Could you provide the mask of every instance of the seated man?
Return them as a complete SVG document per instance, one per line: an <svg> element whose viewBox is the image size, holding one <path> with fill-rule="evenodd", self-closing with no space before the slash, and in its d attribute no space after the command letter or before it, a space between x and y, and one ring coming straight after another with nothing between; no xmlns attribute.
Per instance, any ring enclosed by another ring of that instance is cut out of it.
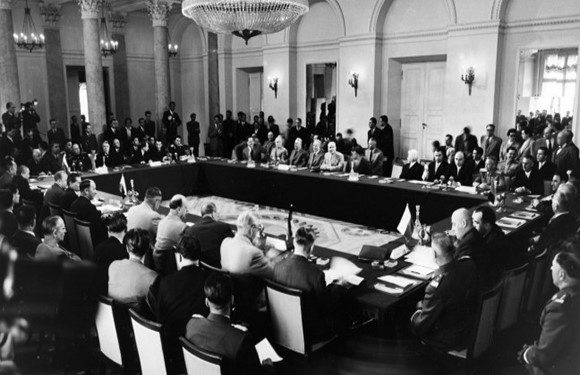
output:
<svg viewBox="0 0 580 375"><path fill-rule="evenodd" d="M343 171L345 163L344 155L337 151L335 142L332 141L328 143L328 152L324 155L324 160L320 168L323 171Z"/></svg>
<svg viewBox="0 0 580 375"><path fill-rule="evenodd" d="M92 164L87 154L82 152L80 146L76 143L72 145L72 153L70 157L71 158L67 158L67 163L71 171L80 172L84 172L92 169Z"/></svg>
<svg viewBox="0 0 580 375"><path fill-rule="evenodd" d="M67 182L68 176L66 172L62 171L59 171L54 174L54 179L55 183L47 190L44 196L43 207L44 212L48 212L48 203L52 203L57 205L61 205L61 200L65 193L65 189L67 186Z"/></svg>
<svg viewBox="0 0 580 375"><path fill-rule="evenodd" d="M25 165L20 165L17 170L17 174L12 181L12 184L15 185L19 192L22 199L30 200L39 205L43 201L43 197L42 193L38 190L31 190L29 179L30 179L30 169Z"/></svg>
<svg viewBox="0 0 580 375"><path fill-rule="evenodd" d="M442 153L441 149L436 149L433 153L434 162L429 163L427 170L427 176L424 180L432 182L436 180L440 180L446 176L448 172L449 164L444 159L443 153Z"/></svg>
<svg viewBox="0 0 580 375"><path fill-rule="evenodd" d="M13 160L7 160L5 165L6 169L4 173L0 176L0 188L5 188L12 183L12 182L14 178L17 174L17 170L18 168L16 162Z"/></svg>
<svg viewBox="0 0 580 375"><path fill-rule="evenodd" d="M156 187L151 187L146 190L143 202L136 206L131 207L126 213L128 230L138 228L143 229L149 232L150 238L154 239L156 238L158 225L163 216L157 212L161 204L162 198L162 193L160 189Z"/></svg>
<svg viewBox="0 0 580 375"><path fill-rule="evenodd" d="M416 149L411 149L408 152L407 160L409 162L403 166L402 171L399 177L403 179L412 180L418 180L418 181L422 180L422 176L424 171L424 167L418 162L418 153Z"/></svg>
<svg viewBox="0 0 580 375"><path fill-rule="evenodd" d="M167 216L162 219L159 223L153 255L154 262L158 273L163 276L175 271L175 260L173 250L177 244L186 226L184 219L187 212L186 198L179 194L172 197L169 203L169 212Z"/></svg>
<svg viewBox="0 0 580 375"><path fill-rule="evenodd" d="M242 160L247 161L251 160L257 163L261 162L263 159L263 154L260 145L256 143L256 141L253 136L248 137L246 147L243 148L242 153Z"/></svg>
<svg viewBox="0 0 580 375"><path fill-rule="evenodd" d="M552 263L551 272L553 283L559 290L545 306L541 316L541 332L538 340L533 345L525 345L523 349L519 354L521 362L527 366L530 374L576 374L580 366L580 325L578 321L580 314L580 260L578 254L578 244L576 243L576 249L571 251L563 251L556 254Z"/></svg>
<svg viewBox="0 0 580 375"><path fill-rule="evenodd" d="M111 263L108 272L109 276L108 289L108 295L112 298L128 306L141 310L145 298L151 286L157 277L157 273L143 265L143 259L150 246L149 235L147 231L140 229L134 229L127 232L125 236L125 242L129 258L115 261Z"/></svg>
<svg viewBox="0 0 580 375"><path fill-rule="evenodd" d="M17 250L20 256L33 258L35 255L36 249L41 242L36 236L34 232L34 229L36 225L36 213L33 207L23 205L18 208L15 213L17 224L18 222L18 229L14 234L10 240L10 244Z"/></svg>
<svg viewBox="0 0 580 375"><path fill-rule="evenodd" d="M61 209L68 210L70 211L71 204L79 197L81 178L80 174L76 173L71 173L67 179L68 188L66 189L64 193L61 197L60 202Z"/></svg>
<svg viewBox="0 0 580 375"><path fill-rule="evenodd" d="M365 157L365 152L363 148L359 146L355 146L351 151L351 160L347 163L346 172L354 172L359 174L368 175L373 175L369 161ZM382 169L382 163L381 166Z"/></svg>
<svg viewBox="0 0 580 375"><path fill-rule="evenodd" d="M499 166L500 173L501 173L505 176L506 182L510 186L514 183L515 175L520 166L517 160L517 150L513 146L507 149L506 160L502 162Z"/></svg>
<svg viewBox="0 0 580 375"><path fill-rule="evenodd" d="M312 144L312 151L309 156L307 164L307 168L308 168L314 171L318 171L324 160L324 153L321 148L321 140L315 139Z"/></svg>
<svg viewBox="0 0 580 375"><path fill-rule="evenodd" d="M177 135L173 143L169 145L168 150L173 156L178 161L180 157L186 155L187 151L187 147L183 145L181 136Z"/></svg>
<svg viewBox="0 0 580 375"><path fill-rule="evenodd" d="M118 165L122 164L122 161L115 153L111 152L111 148L108 141L103 141L101 148L101 152L98 153L95 162L97 168L104 166L111 168L117 167Z"/></svg>
<svg viewBox="0 0 580 375"><path fill-rule="evenodd" d="M65 225L63 219L58 216L51 216L44 219L42 223L41 230L43 237L43 241L37 246L35 254L35 259L41 260L60 261L70 260L75 261L79 261L81 260L77 255L66 250L60 244L64 239L66 232Z"/></svg>
<svg viewBox="0 0 580 375"><path fill-rule="evenodd" d="M454 258L454 247L448 236L440 233L435 233L432 238L432 246L435 257L435 261L439 267L436 271L426 289L424 298L418 305L418 310L411 316L411 326L413 331L427 344L441 351L446 351L465 348L473 324L474 298L477 294L476 266L472 260L459 261Z"/></svg>
<svg viewBox="0 0 580 375"><path fill-rule="evenodd" d="M287 164L288 160L288 151L283 146L284 142L283 137L280 135L275 138L275 145L272 149L270 153L270 163L277 164Z"/></svg>
<svg viewBox="0 0 580 375"><path fill-rule="evenodd" d="M371 172L372 175L377 175L381 176L383 172L384 155L382 150L377 148L377 140L373 137L371 137L368 142L368 148L365 153L365 157L370 164Z"/></svg>
<svg viewBox="0 0 580 375"><path fill-rule="evenodd" d="M233 237L234 235L229 225L225 223L217 221L217 206L212 202L208 202L202 205L201 212L202 219L194 225L186 228L182 236L191 236L195 237L199 240L201 247L201 251L200 260L216 268L221 268L220 246L224 239L229 237Z"/></svg>
<svg viewBox="0 0 580 375"><path fill-rule="evenodd" d="M324 274L316 265L309 262L308 258L312 251L316 235L311 229L300 227L296 232L294 238L294 253L289 257L278 263L274 268L273 280L280 284L303 291L306 295L306 307L303 313L305 330L314 342L330 338L338 329L340 325L339 309L340 291L336 285L326 286Z"/></svg>
<svg viewBox="0 0 580 375"><path fill-rule="evenodd" d="M544 189L543 181L539 173L534 168L534 159L528 155L524 155L521 160L521 168L517 170L512 187L513 191L519 194L536 194L543 195Z"/></svg>
<svg viewBox="0 0 580 375"><path fill-rule="evenodd" d="M72 212L76 213L76 218L90 223L91 237L93 243L97 244L103 242L107 237L107 231L102 221L100 212L92 202L95 198L97 193L95 181L88 179L81 181L79 188L80 192L80 196L72 203L70 208Z"/></svg>
<svg viewBox="0 0 580 375"><path fill-rule="evenodd" d="M6 189L0 189L0 222L2 225L0 228L0 234L4 235L9 239L15 234L18 229L18 224L15 216L13 211L15 200L15 195L10 188ZM12 186L13 190L15 188Z"/></svg>
<svg viewBox="0 0 580 375"><path fill-rule="evenodd" d="M447 171L447 180L453 178L455 182L461 184L461 186L471 186L473 182L473 167L466 162L465 156L463 152L459 150L455 155L454 163L450 164Z"/></svg>
<svg viewBox="0 0 580 375"><path fill-rule="evenodd" d="M303 167L307 165L308 159L308 153L302 148L303 142L301 138L296 138L294 142L294 148L290 155L289 161L289 165L299 167Z"/></svg>
<svg viewBox="0 0 580 375"><path fill-rule="evenodd" d="M195 314L187 323L185 336L191 343L204 350L221 356L227 361L225 374L229 375L240 374L261 374L261 369L259 359L250 334L245 327L232 324L230 318L233 302L233 287L229 276L215 273L206 280L204 288L205 300L210 312L207 318Z"/></svg>
<svg viewBox="0 0 580 375"><path fill-rule="evenodd" d="M109 238L97 245L94 250L94 261L98 268L98 288L100 293L106 293L108 285L108 271L111 264L115 261L129 258L128 257L127 250L124 244L124 238L127 231L127 220L124 214L120 213L116 213L106 220L106 224L108 231Z"/></svg>
<svg viewBox="0 0 580 375"><path fill-rule="evenodd" d="M495 158L490 156L486 159L485 164L485 172L480 172L474 180L473 185L479 191L489 191L497 193L502 192L506 190L506 183L503 176L497 171Z"/></svg>
<svg viewBox="0 0 580 375"><path fill-rule="evenodd" d="M494 211L490 207L482 206L475 209L472 214L472 220L474 228L480 233L483 238L485 246L490 255L491 262L498 269L509 269L518 265L518 255L516 251L509 246L508 240L504 232L496 223L496 219Z"/></svg>

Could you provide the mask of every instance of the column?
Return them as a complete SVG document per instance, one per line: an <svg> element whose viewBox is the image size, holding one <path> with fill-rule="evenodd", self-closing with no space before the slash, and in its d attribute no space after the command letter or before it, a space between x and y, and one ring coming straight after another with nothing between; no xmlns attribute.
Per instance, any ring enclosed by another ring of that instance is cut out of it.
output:
<svg viewBox="0 0 580 375"><path fill-rule="evenodd" d="M147 0L147 7L152 21L154 33L154 58L155 70L156 92L156 110L158 133L158 138L161 138L161 134L164 134L164 129L161 121L164 111L167 110L170 99L169 71L168 36L167 21L172 4L172 0Z"/></svg>
<svg viewBox="0 0 580 375"><path fill-rule="evenodd" d="M81 15L83 26L83 35L86 79L87 83L87 90L89 106L89 121L93 126L94 129L101 129L102 125L106 123L106 110L103 72L100 48L99 23L102 0L79 0L79 4L81 9Z"/></svg>
<svg viewBox="0 0 580 375"><path fill-rule="evenodd" d="M112 39L118 42L118 50L113 56L114 86L115 92L116 116L120 119L124 119L131 116L130 105L130 94L128 78L128 69L125 36L126 14L113 14L109 20L112 27ZM132 120L137 123L137 118Z"/></svg>
<svg viewBox="0 0 580 375"><path fill-rule="evenodd" d="M63 60L59 25L60 15L60 6L49 3L41 3L40 8L40 12L44 22L45 48L45 55L47 70L48 92L48 102L50 117L56 118L59 122L66 130L67 135L70 137L70 132L67 111L66 95L62 94L66 92L66 83ZM48 120L45 125L48 126Z"/></svg>
<svg viewBox="0 0 580 375"><path fill-rule="evenodd" d="M213 124L213 117L220 113L219 79L219 68L218 45L218 39L217 34L210 32L208 34L208 82L209 106L208 116L209 114L208 124Z"/></svg>
<svg viewBox="0 0 580 375"><path fill-rule="evenodd" d="M13 36L14 30L12 16L12 0L0 0L0 51L2 51L0 54L0 108L4 113L6 102L14 102L18 109L21 100L18 73L17 61Z"/></svg>

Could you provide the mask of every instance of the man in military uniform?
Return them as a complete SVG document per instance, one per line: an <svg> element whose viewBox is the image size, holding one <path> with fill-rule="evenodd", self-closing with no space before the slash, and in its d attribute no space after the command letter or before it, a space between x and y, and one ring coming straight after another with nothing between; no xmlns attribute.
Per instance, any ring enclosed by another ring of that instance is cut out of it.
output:
<svg viewBox="0 0 580 375"><path fill-rule="evenodd" d="M540 321L542 328L539 339L532 345L525 345L519 355L520 361L525 364L530 374L570 375L577 374L580 366L580 257L577 250L559 252L554 258L551 269L553 283L559 290L546 305L542 313Z"/></svg>
<svg viewBox="0 0 580 375"><path fill-rule="evenodd" d="M435 255L435 260L439 267L433 276L426 289L424 298L418 305L418 309L411 317L411 328L423 342L436 349L444 351L465 348L469 330L473 322L474 297L477 290L477 275L475 263L470 259L458 261L453 258L455 250L451 239L444 234L436 233L432 239L432 245Z"/></svg>

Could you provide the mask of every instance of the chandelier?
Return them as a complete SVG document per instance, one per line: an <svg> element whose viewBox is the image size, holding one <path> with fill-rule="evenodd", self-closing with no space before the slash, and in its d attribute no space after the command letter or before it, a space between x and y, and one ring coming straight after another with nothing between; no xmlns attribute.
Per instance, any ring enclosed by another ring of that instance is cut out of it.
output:
<svg viewBox="0 0 580 375"><path fill-rule="evenodd" d="M168 34L168 53L170 58L172 57L176 57L178 53L178 48L179 48L177 43L172 43L171 39Z"/></svg>
<svg viewBox="0 0 580 375"><path fill-rule="evenodd" d="M231 33L244 39L247 45L249 39L257 35L277 32L286 28L309 10L308 0L184 0L182 4L182 11L183 15L192 19L203 28L216 33Z"/></svg>
<svg viewBox="0 0 580 375"><path fill-rule="evenodd" d="M31 11L28 5L28 0L26 0L25 11L23 25L22 30L20 34L15 33L13 36L16 44L19 48L25 49L31 52L35 49L40 49L44 47L45 38L43 34L37 34L35 26L31 15Z"/></svg>
<svg viewBox="0 0 580 375"><path fill-rule="evenodd" d="M102 10L100 26L100 44L101 56L105 57L114 55L118 49L118 42L112 39L110 36L107 25L104 8L105 8L105 0L100 4L102 4Z"/></svg>

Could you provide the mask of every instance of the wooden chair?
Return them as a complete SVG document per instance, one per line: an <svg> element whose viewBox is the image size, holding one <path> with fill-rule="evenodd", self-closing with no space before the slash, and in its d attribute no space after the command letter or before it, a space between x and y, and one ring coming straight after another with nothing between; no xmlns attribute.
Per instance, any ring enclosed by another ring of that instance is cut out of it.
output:
<svg viewBox="0 0 580 375"><path fill-rule="evenodd" d="M62 217L63 215L62 209L60 205L50 202L48 204L50 216L58 216Z"/></svg>
<svg viewBox="0 0 580 375"><path fill-rule="evenodd" d="M392 173L391 172L391 177L395 178L399 178L402 172L403 166L398 164L393 164Z"/></svg>
<svg viewBox="0 0 580 375"><path fill-rule="evenodd" d="M474 327L466 349L459 351L449 351L448 354L455 357L466 360L467 373L473 367L473 363L483 357L491 347L493 343L494 333L496 324L497 314L503 286L503 280L491 289L483 293L480 298L477 309Z"/></svg>
<svg viewBox="0 0 580 375"><path fill-rule="evenodd" d="M97 313L95 317L95 322L99 344L100 353L101 353L105 364L111 364L115 367L123 368L124 364L121 352L121 347L117 333L113 310L113 302L111 298L102 296L99 299Z"/></svg>
<svg viewBox="0 0 580 375"><path fill-rule="evenodd" d="M90 226L91 226L90 222L79 220L75 216L74 221L80 254L78 255L84 260L93 260L94 254L94 248L91 233Z"/></svg>
<svg viewBox="0 0 580 375"><path fill-rule="evenodd" d="M527 290L527 295L525 303L525 311L529 313L535 310L542 302L542 292L543 282L546 277L549 277L547 273L548 269L547 254L547 249L543 249L545 250L535 257L530 270L529 284Z"/></svg>
<svg viewBox="0 0 580 375"><path fill-rule="evenodd" d="M496 330L502 331L513 326L517 323L524 295L524 290L526 283L527 272L529 267L527 263L523 265L511 270L506 271L504 275L504 280L498 313Z"/></svg>
<svg viewBox="0 0 580 375"><path fill-rule="evenodd" d="M76 229L75 221L76 213L63 209L62 210L63 217L65 225L67 231L70 251L80 256L78 237Z"/></svg>
<svg viewBox="0 0 580 375"><path fill-rule="evenodd" d="M168 373L165 359L162 328L161 324L146 319L130 308L129 312L134 333L140 364L142 371L142 375L167 375Z"/></svg>
<svg viewBox="0 0 580 375"><path fill-rule="evenodd" d="M207 375L222 375L222 365L223 359L219 356L208 352L201 349L190 342L185 337L180 337L181 345L185 362L186 373L189 375L196 375L200 374Z"/></svg>
<svg viewBox="0 0 580 375"><path fill-rule="evenodd" d="M304 319L303 315L304 309L303 292L299 290L286 287L266 279L266 296L268 309L273 333L272 339L274 343L299 354L306 356L315 351L320 349L335 339L336 336L326 341L314 343L310 342L304 328Z"/></svg>

